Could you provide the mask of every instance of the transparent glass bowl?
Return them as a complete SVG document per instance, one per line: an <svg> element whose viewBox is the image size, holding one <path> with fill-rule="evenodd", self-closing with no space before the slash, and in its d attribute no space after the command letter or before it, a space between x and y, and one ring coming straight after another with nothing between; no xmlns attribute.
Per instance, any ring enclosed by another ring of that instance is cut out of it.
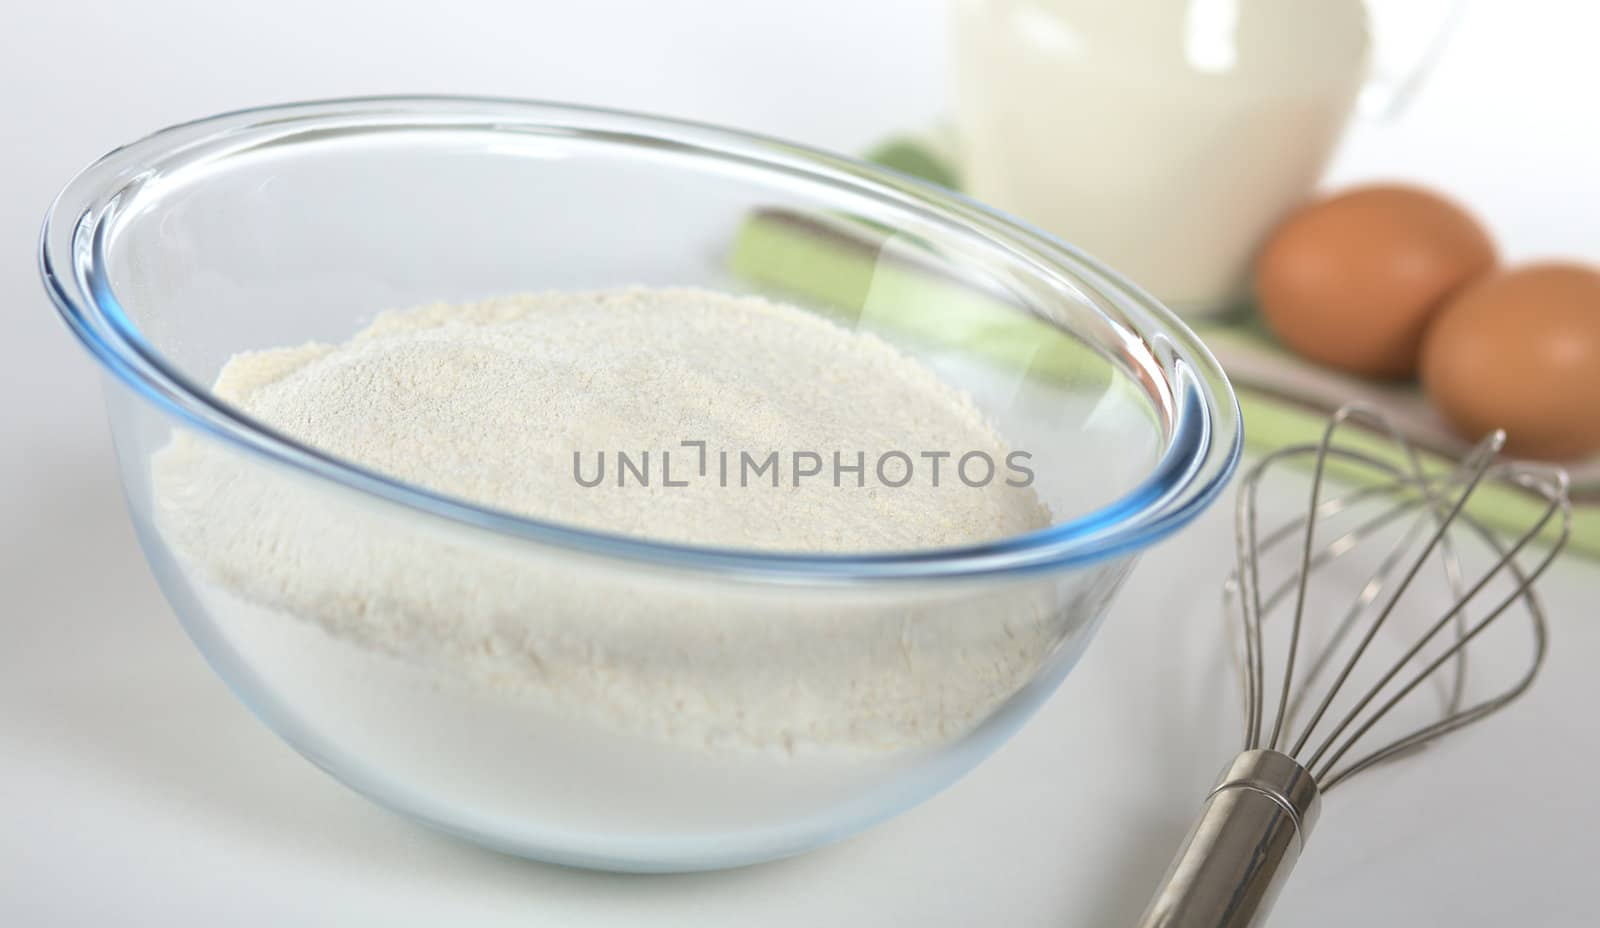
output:
<svg viewBox="0 0 1600 928"><path fill-rule="evenodd" d="M1191 520L1221 489L1239 456L1240 414L1218 365L1182 323L1115 274L1049 237L952 193L842 157L713 127L599 110L503 100L388 98L289 105L230 114L171 128L113 152L74 179L49 211L41 244L42 276L63 318L101 364L123 483L146 556L188 633L239 697L296 749L360 793L419 820L514 854L573 865L622 870L684 870L748 864L821 846L913 805L960 777L1016 730L1069 672L1138 551ZM695 548L542 523L407 485L298 443L220 401L207 387L235 352L347 338L382 310L526 291L628 285L689 285L772 296L889 340L971 396L1013 448L1026 449L1054 524L1034 533L958 549L835 556ZM214 498L219 482L255 506L251 519ZM430 641L392 631L455 622L455 633ZM184 483L202 464L212 483Z"/></svg>

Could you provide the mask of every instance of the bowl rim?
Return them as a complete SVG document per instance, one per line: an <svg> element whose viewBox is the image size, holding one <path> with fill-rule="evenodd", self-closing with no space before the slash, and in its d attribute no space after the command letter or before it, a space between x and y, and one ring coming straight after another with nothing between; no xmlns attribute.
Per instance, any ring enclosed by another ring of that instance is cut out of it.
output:
<svg viewBox="0 0 1600 928"><path fill-rule="evenodd" d="M247 452L357 492L497 535L633 562L771 581L819 582L1011 576L1058 570L1135 552L1183 527L1214 501L1235 471L1242 449L1242 419L1237 400L1219 363L1191 329L1147 293L1089 256L1044 231L956 192L880 166L768 136L691 121L605 108L509 98L465 96L372 96L309 101L246 108L175 125L113 150L81 171L52 201L41 229L37 259L45 288L67 326L112 377L171 417ZM148 343L118 302L106 276L106 239L121 200L158 174L155 161L205 146L254 147L264 138L316 129L414 127L419 120L461 128L619 135L630 144L669 144L707 156L730 157L763 170L802 174L814 182L843 186L958 223L1030 264L1032 270L1099 297L1094 305L1114 343L1096 345L1159 377L1137 378L1146 398L1164 417L1166 447L1139 485L1099 508L1033 532L960 547L851 554L795 553L697 546L619 535L535 519L456 498L388 477L304 444L228 406L181 373Z"/></svg>

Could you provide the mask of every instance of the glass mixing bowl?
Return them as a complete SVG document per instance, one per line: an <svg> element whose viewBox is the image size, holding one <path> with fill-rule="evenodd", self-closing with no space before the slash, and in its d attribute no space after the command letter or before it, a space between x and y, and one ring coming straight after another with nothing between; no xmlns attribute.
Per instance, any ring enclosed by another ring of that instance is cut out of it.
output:
<svg viewBox="0 0 1600 928"><path fill-rule="evenodd" d="M929 797L986 757L1040 705L1079 658L1138 551L1188 522L1215 497L1237 463L1241 419L1216 361L1177 319L1117 275L1048 236L955 194L857 161L736 131L617 112L495 99L387 98L268 107L176 126L117 150L82 172L50 208L40 245L43 279L63 318L101 364L123 483L144 552L187 632L238 697L297 750L358 792L418 820L519 856L624 871L740 866L832 842ZM541 522L428 491L301 444L231 406L208 387L237 352L348 338L383 310L517 292L627 285L690 285L774 297L886 339L971 397L1013 448L1025 449L1053 524L1030 534L954 549L813 556L675 545Z"/></svg>

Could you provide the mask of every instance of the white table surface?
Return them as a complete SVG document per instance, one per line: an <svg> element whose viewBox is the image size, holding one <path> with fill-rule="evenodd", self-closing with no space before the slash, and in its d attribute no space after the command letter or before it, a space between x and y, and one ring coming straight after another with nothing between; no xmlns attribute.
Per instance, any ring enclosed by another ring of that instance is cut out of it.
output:
<svg viewBox="0 0 1600 928"><path fill-rule="evenodd" d="M285 99L400 90L474 92L602 102L741 125L847 150L890 128L934 119L942 97L940 19L919 3L452 4L450 14L389 4L294 1L240 5L161 0L142 4L28 5L8 12L0 39L0 507L0 925L114 924L669 925L1125 925L1138 913L1217 768L1233 749L1234 718L1218 663L1217 585L1227 566L1229 526L1224 507L1147 555L1082 665L1022 734L963 782L921 807L846 844L781 864L689 877L627 877L562 870L498 856L425 831L357 799L278 742L227 693L184 638L147 573L122 511L92 367L57 322L35 280L32 238L49 196L86 160L157 125L237 106ZM1540 685L1504 716L1407 765L1375 773L1330 797L1318 832L1278 910L1277 924L1582 925L1600 918L1589 887L1600 801L1591 784L1600 749L1595 713L1600 564L1567 558L1546 579L1555 648ZM1588 52L1600 15L1582 0L1481 0L1430 85L1401 124L1356 129L1332 173L1337 180L1379 175L1423 177L1454 191L1488 217L1513 257L1561 253L1599 259L1600 137L1582 88L1600 86L1600 64Z"/></svg>

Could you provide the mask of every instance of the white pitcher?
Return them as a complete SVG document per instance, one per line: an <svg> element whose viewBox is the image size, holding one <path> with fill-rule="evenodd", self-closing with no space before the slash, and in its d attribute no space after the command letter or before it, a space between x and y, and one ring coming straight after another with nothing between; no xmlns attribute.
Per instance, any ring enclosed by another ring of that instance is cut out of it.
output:
<svg viewBox="0 0 1600 928"><path fill-rule="evenodd" d="M1311 191L1336 146L1365 85L1374 111L1393 111L1432 60L1460 4L1420 0L1389 0L1374 11L1397 19L1414 51L1405 67L1374 75L1369 9L1365 0L954 0L951 19L956 135L965 187L973 195L1043 227L1109 264L1180 312L1202 314L1228 309L1241 297L1249 264L1265 233Z"/></svg>

